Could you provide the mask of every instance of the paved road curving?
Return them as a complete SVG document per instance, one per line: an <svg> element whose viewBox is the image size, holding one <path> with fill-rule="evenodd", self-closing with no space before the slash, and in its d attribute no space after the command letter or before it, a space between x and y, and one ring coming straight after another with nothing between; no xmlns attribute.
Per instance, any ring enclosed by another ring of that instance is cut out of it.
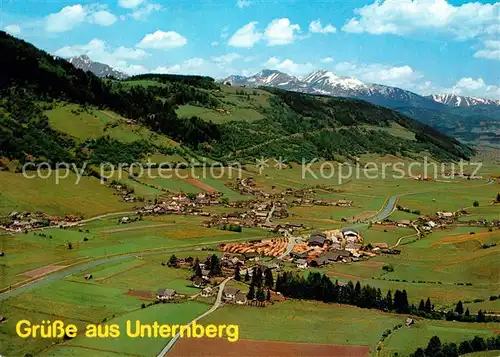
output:
<svg viewBox="0 0 500 357"><path fill-rule="evenodd" d="M189 326L195 322L207 316L219 308L222 303L222 298L224 287L228 281L232 279L232 276L224 280L219 286L218 294L215 302L213 306L208 310L190 322L188 325ZM171 349L180 337L180 332L175 335L163 349L159 352L158 357L164 357Z"/></svg>

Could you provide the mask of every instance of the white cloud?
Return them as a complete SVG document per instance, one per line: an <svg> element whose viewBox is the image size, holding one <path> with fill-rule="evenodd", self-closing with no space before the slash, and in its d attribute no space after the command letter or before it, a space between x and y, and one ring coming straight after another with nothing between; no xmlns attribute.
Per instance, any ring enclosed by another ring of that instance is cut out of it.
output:
<svg viewBox="0 0 500 357"><path fill-rule="evenodd" d="M231 46L236 47L249 48L254 46L258 42L259 42L262 37L262 33L258 32L256 29L257 22L250 22L239 29L233 34L229 40L228 44Z"/></svg>
<svg viewBox="0 0 500 357"><path fill-rule="evenodd" d="M340 74L357 78L365 82L381 84L409 89L414 89L418 85L418 81L423 77L423 75L408 65L397 66L393 66L381 64L360 64L349 62L343 62L335 65L335 70Z"/></svg>
<svg viewBox="0 0 500 357"><path fill-rule="evenodd" d="M492 4L483 4L479 2L469 2L455 7L446 0L377 0L373 3L354 10L357 16L350 19L343 27L342 31L354 33L388 34L403 35L424 30L433 30L450 34L460 40L473 38L488 33L491 26L498 26L500 6L499 2Z"/></svg>
<svg viewBox="0 0 500 357"><path fill-rule="evenodd" d="M251 1L247 0L239 0L236 2L236 6L240 8L244 8L249 6L251 5Z"/></svg>
<svg viewBox="0 0 500 357"><path fill-rule="evenodd" d="M107 45L105 41L98 39L94 39L84 45L65 46L59 49L54 54L61 57L70 57L83 55L87 55L94 61L104 63L116 69L124 72L130 74L142 73L148 71L141 65L128 65L128 60L137 61L145 58L150 55L142 49L127 48L122 46L113 50Z"/></svg>
<svg viewBox="0 0 500 357"><path fill-rule="evenodd" d="M221 44L217 41L213 41L209 44L214 47L220 46L218 45Z"/></svg>
<svg viewBox="0 0 500 357"><path fill-rule="evenodd" d="M331 57L327 57L320 60L322 61L320 62L325 63L331 63L335 60Z"/></svg>
<svg viewBox="0 0 500 357"><path fill-rule="evenodd" d="M9 33L13 35L16 35L21 33L21 28L19 25L15 24L11 24L4 27L4 30Z"/></svg>
<svg viewBox="0 0 500 357"><path fill-rule="evenodd" d="M174 31L170 31L166 32L158 30L155 32L147 35L135 46L142 48L161 49L166 50L175 48L182 47L187 44L187 39L178 33Z"/></svg>
<svg viewBox="0 0 500 357"><path fill-rule="evenodd" d="M90 22L93 23L103 26L109 26L113 24L117 21L117 17L113 14L105 10L102 10L95 12L90 15Z"/></svg>
<svg viewBox="0 0 500 357"><path fill-rule="evenodd" d="M45 31L55 33L66 32L80 25L85 22L102 26L109 26L113 24L117 21L117 17L107 10L107 6L98 4L87 5L83 6L78 4L71 6L67 6L61 9L59 12L50 14L45 18Z"/></svg>
<svg viewBox="0 0 500 357"><path fill-rule="evenodd" d="M271 21L264 32L264 36L269 46L280 45L284 45L292 43L296 38L296 32L300 32L300 26L297 24L292 24L288 18L282 18Z"/></svg>
<svg viewBox="0 0 500 357"><path fill-rule="evenodd" d="M313 64L309 62L301 64L302 63L296 63L290 59L286 59L282 61L276 57L271 57L263 64L267 68L282 71L289 74L298 75L303 75L311 72L316 68Z"/></svg>
<svg viewBox="0 0 500 357"><path fill-rule="evenodd" d="M137 9L130 13L129 16L136 20L146 20L149 16L151 14L156 11L160 11L163 7L159 4L152 3L148 3L144 5L144 6Z"/></svg>
<svg viewBox="0 0 500 357"><path fill-rule="evenodd" d="M197 57L186 60L180 64L176 64L169 67L159 66L152 72L161 73L188 74L201 74L206 73L202 68L208 63L204 59Z"/></svg>
<svg viewBox="0 0 500 357"><path fill-rule="evenodd" d="M475 58L482 58L500 61L500 40L484 40L483 42L484 48L476 52L474 55Z"/></svg>
<svg viewBox="0 0 500 357"><path fill-rule="evenodd" d="M337 30L333 25L329 24L323 27L322 26L320 20L314 20L316 21L312 21L309 25L309 31L312 33L320 33L322 34L335 33Z"/></svg>
<svg viewBox="0 0 500 357"><path fill-rule="evenodd" d="M457 81L457 82L452 88L444 89L443 88L442 92L447 93L453 93L468 96L474 96L479 97L496 99L500 99L500 87L498 84L492 85L493 84L488 84L481 78L474 79L469 77L464 77Z"/></svg>
<svg viewBox="0 0 500 357"><path fill-rule="evenodd" d="M62 9L58 13L54 13L47 16L45 24L45 30L48 32L64 32L70 30L74 27L84 22L87 15L87 9L78 3L77 5L67 6Z"/></svg>
<svg viewBox="0 0 500 357"><path fill-rule="evenodd" d="M143 0L119 0L118 3L120 7L132 9L132 8L136 8L138 6L143 3Z"/></svg>
<svg viewBox="0 0 500 357"><path fill-rule="evenodd" d="M230 64L234 61L243 57L239 54L234 52L224 55L215 57L212 57L212 59L215 63L224 64Z"/></svg>

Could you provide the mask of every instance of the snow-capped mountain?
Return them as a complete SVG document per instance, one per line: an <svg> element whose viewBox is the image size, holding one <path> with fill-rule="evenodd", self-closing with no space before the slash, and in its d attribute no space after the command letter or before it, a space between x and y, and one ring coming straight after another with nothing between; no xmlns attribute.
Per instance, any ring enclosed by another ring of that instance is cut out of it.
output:
<svg viewBox="0 0 500 357"><path fill-rule="evenodd" d="M103 63L97 62L92 61L89 57L85 55L80 55L82 56L72 57L67 60L76 67L81 69L85 71L89 71L93 73L97 76L102 78L107 77L113 77L119 79L124 79L128 77L127 75L121 72L116 70L109 66Z"/></svg>
<svg viewBox="0 0 500 357"><path fill-rule="evenodd" d="M462 96L455 94L439 94L435 95L430 95L426 97L433 100L436 102L455 107L466 107L480 105L491 105L500 106L500 100L496 100L474 97L466 96Z"/></svg>
<svg viewBox="0 0 500 357"><path fill-rule="evenodd" d="M274 70L265 69L250 77L241 76L237 75L232 75L223 80L224 84L229 82L232 85L242 85L254 87L263 86L279 87L284 89L288 89L294 86L298 86L301 84L299 79L293 76Z"/></svg>
<svg viewBox="0 0 500 357"><path fill-rule="evenodd" d="M394 87L375 84L365 83L355 78L340 76L332 72L321 70L300 78L274 70L264 70L250 77L238 76L230 76L223 80L224 84L228 82L234 85L244 85L252 87L265 86L276 87L292 91L323 95L345 97L360 99L376 104L392 108L407 107L419 107L429 109L439 109L444 105L409 91Z"/></svg>

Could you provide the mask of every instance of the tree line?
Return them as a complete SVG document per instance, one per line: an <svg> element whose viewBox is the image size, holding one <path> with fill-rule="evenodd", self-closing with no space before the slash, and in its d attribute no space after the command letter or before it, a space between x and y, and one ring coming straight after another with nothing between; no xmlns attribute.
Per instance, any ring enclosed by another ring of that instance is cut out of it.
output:
<svg viewBox="0 0 500 357"><path fill-rule="evenodd" d="M485 339L482 337L477 336L470 340L463 341L458 345L455 343L441 343L441 342L438 336L433 336L430 340L426 348L418 348L414 353L410 354L410 357L458 357L470 353L491 350L500 350L500 335L499 335ZM398 356L397 352L394 356Z"/></svg>
<svg viewBox="0 0 500 357"><path fill-rule="evenodd" d="M466 322L483 322L498 321L498 318L486 315L483 311L478 311L477 315L470 314L468 310L464 312L462 302L457 303L455 310L444 312L435 310L430 298L425 300L421 300L418 306L409 303L407 291L397 289L393 294L390 289L384 297L379 287L378 289L367 284L362 286L358 281L355 285L351 280L346 284L339 284L339 281L333 282L327 275L316 272L311 272L307 277L291 272L285 272L277 276L275 288L277 292L281 292L284 296L299 299L315 300L322 301L326 303L338 303L352 305L364 308L369 308L400 313L410 314L431 319L441 319L454 320Z"/></svg>

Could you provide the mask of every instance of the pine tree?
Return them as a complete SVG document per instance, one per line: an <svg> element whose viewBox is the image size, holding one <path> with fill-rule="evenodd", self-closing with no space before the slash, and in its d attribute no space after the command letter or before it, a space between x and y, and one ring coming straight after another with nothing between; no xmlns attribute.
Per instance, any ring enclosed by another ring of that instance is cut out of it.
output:
<svg viewBox="0 0 500 357"><path fill-rule="evenodd" d="M249 300L253 300L255 297L255 289L253 284L250 284L249 290L247 294L247 299Z"/></svg>
<svg viewBox="0 0 500 357"><path fill-rule="evenodd" d="M402 312L408 312L409 310L409 304L407 296L407 294L406 290L403 290L402 295Z"/></svg>
<svg viewBox="0 0 500 357"><path fill-rule="evenodd" d="M470 312L468 308L467 308L464 315L466 317L470 317Z"/></svg>
<svg viewBox="0 0 500 357"><path fill-rule="evenodd" d="M275 285L275 289L277 292L281 292L281 286L282 278L281 274L278 274Z"/></svg>
<svg viewBox="0 0 500 357"><path fill-rule="evenodd" d="M428 356L438 356L441 351L442 347L441 342L438 336L433 336L430 340L428 345L426 349L425 350L425 354Z"/></svg>
<svg viewBox="0 0 500 357"><path fill-rule="evenodd" d="M240 271L240 265L238 264L235 269L234 279L237 281L240 281L241 280Z"/></svg>
<svg viewBox="0 0 500 357"><path fill-rule="evenodd" d="M250 280L249 269L247 268L244 279L246 283L247 282Z"/></svg>
<svg viewBox="0 0 500 357"><path fill-rule="evenodd" d="M192 268L194 272L195 270L196 272L196 266L199 265L199 259L197 256L194 260Z"/></svg>
<svg viewBox="0 0 500 357"><path fill-rule="evenodd" d="M271 300L271 294L270 289L267 289L267 291L266 300L269 301Z"/></svg>
<svg viewBox="0 0 500 357"><path fill-rule="evenodd" d="M256 299L260 302L266 301L265 300L266 296L263 289L262 288L262 287L258 289L256 295Z"/></svg>
<svg viewBox="0 0 500 357"><path fill-rule="evenodd" d="M265 286L270 289L271 288L273 288L274 284L274 278L273 280L272 270L268 268L268 269L265 270Z"/></svg>
<svg viewBox="0 0 500 357"><path fill-rule="evenodd" d="M476 321L479 322L485 322L486 318L485 313L481 310L479 310L477 314Z"/></svg>
<svg viewBox="0 0 500 357"><path fill-rule="evenodd" d="M388 310L392 310L393 308L393 302L391 290L388 290L388 291L385 301L386 299L386 306Z"/></svg>
<svg viewBox="0 0 500 357"><path fill-rule="evenodd" d="M195 276L198 277L202 277L202 271L199 263L196 263L194 268L195 272Z"/></svg>
<svg viewBox="0 0 500 357"><path fill-rule="evenodd" d="M427 312L431 312L433 309L431 302L429 297L428 297L425 304L425 311Z"/></svg>
<svg viewBox="0 0 500 357"><path fill-rule="evenodd" d="M425 305L423 299L421 299L418 310L421 311L425 311Z"/></svg>
<svg viewBox="0 0 500 357"><path fill-rule="evenodd" d="M217 255L213 254L210 259L210 271L212 275L220 275L221 273L221 268L219 258L218 259Z"/></svg>
<svg viewBox="0 0 500 357"><path fill-rule="evenodd" d="M168 266L173 267L177 267L177 258L173 253L169 260L168 265Z"/></svg>
<svg viewBox="0 0 500 357"><path fill-rule="evenodd" d="M464 312L463 304L462 301L459 301L456 306L455 308L455 312L459 314L460 315L462 315Z"/></svg>

